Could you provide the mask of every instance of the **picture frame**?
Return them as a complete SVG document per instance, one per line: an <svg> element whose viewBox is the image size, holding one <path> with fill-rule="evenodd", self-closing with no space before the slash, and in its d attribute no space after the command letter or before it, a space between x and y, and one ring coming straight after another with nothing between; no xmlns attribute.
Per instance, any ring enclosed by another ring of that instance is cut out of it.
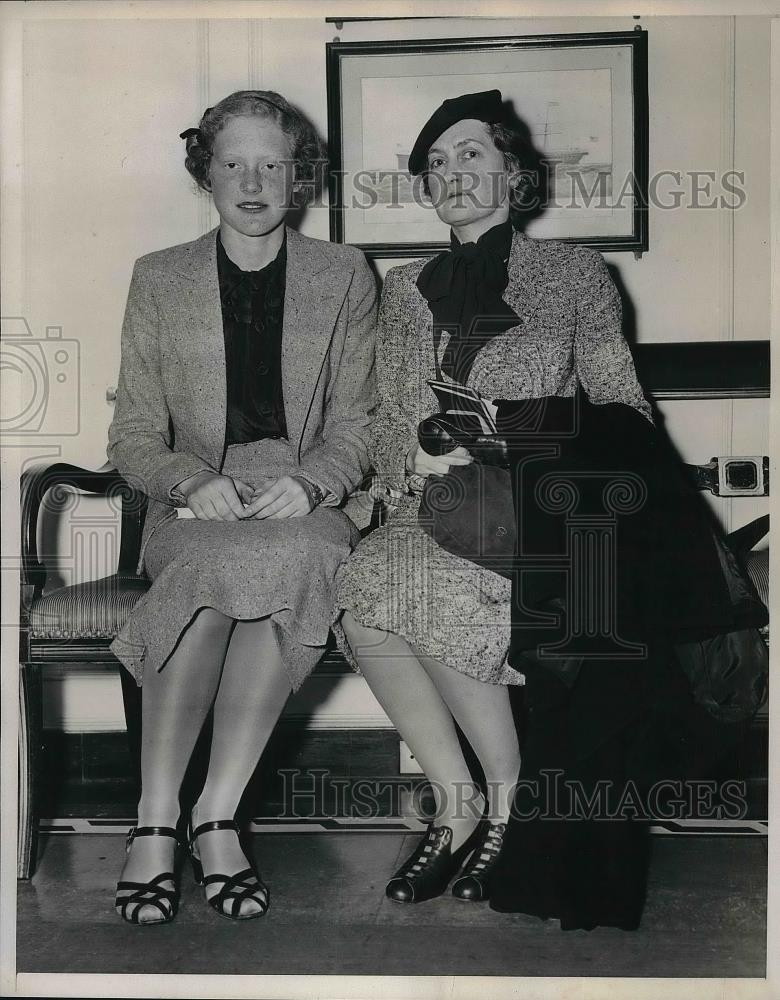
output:
<svg viewBox="0 0 780 1000"><path fill-rule="evenodd" d="M602 251L634 251L637 256L648 249L648 132L647 31L397 41L331 42L326 45L328 104L330 239L356 245L370 257L409 257L438 252L448 245L445 231L423 189L422 178L408 175L408 154L421 127L445 98L497 88L528 131L538 160L541 183L537 208L528 215L528 235L590 245Z"/></svg>

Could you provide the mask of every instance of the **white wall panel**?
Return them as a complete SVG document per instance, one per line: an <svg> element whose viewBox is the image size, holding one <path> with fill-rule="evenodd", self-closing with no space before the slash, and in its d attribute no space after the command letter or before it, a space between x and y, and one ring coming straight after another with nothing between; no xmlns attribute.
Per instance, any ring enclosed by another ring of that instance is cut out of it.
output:
<svg viewBox="0 0 780 1000"><path fill-rule="evenodd" d="M44 728L73 732L115 732L124 730L125 725L120 680L114 668L86 665L64 668L48 667L44 674ZM392 728L391 723L361 677L355 674L339 678L314 676L301 690L291 697L282 715L282 721L295 723L310 729L369 729Z"/></svg>
<svg viewBox="0 0 780 1000"><path fill-rule="evenodd" d="M659 406L663 420L663 426L683 461L692 464L705 464L715 456L768 455L769 399L733 400L663 401ZM732 531L769 511L769 497L719 498L705 491L704 496L726 531Z"/></svg>
<svg viewBox="0 0 780 1000"><path fill-rule="evenodd" d="M739 399L733 401L733 417L731 425L731 438L728 453L732 455L768 455L770 447L769 434L769 411L770 401L766 399ZM731 500L731 529L734 530L758 517L769 513L770 497L745 497ZM768 544L768 535L760 546Z"/></svg>
<svg viewBox="0 0 780 1000"><path fill-rule="evenodd" d="M200 106L196 22L94 21L36 22L25 24L24 53L25 180L23 194L26 234L26 289L24 309L34 333L41 335L46 325L62 326L63 336L81 343L80 434L63 439L63 457L95 468L105 462L105 438L112 411L105 401L105 386L115 383L119 357L119 334L133 259L153 249L192 238L200 232L200 200L182 166L182 144L177 134L192 121Z"/></svg>
<svg viewBox="0 0 780 1000"><path fill-rule="evenodd" d="M747 195L744 205L734 213L734 306L736 339L764 339L770 336L770 257L769 250L770 228L770 159L769 98L768 75L770 63L770 33L766 19L759 17L738 17L735 29L735 168L745 172Z"/></svg>

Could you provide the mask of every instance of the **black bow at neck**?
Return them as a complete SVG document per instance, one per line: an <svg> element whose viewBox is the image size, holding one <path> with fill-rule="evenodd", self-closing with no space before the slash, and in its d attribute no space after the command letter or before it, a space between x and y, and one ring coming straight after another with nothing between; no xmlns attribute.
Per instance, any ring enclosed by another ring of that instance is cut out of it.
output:
<svg viewBox="0 0 780 1000"><path fill-rule="evenodd" d="M519 318L503 300L502 295L508 284L507 264L511 248L513 230L510 222L506 221L485 232L477 241L463 244L452 233L450 250L441 253L426 263L417 280L417 286L432 311L435 328L449 331L450 339L441 364L442 371L457 381L465 382L478 351L490 339L519 323Z"/></svg>

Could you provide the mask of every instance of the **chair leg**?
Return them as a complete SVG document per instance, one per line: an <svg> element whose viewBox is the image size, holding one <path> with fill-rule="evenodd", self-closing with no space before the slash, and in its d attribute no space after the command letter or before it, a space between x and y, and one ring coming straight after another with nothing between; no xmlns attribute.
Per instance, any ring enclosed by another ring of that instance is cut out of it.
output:
<svg viewBox="0 0 780 1000"><path fill-rule="evenodd" d="M22 663L20 667L18 763L19 773L18 804L18 835L17 878L30 879L35 871L37 860L39 813L39 773L42 738L42 691L41 670L38 664Z"/></svg>
<svg viewBox="0 0 780 1000"><path fill-rule="evenodd" d="M141 721L142 717L141 700L141 690L130 673L120 665L119 669L127 733L128 746L132 769L132 777L136 790L136 794L140 794L141 780L141 770L140 766L141 752Z"/></svg>

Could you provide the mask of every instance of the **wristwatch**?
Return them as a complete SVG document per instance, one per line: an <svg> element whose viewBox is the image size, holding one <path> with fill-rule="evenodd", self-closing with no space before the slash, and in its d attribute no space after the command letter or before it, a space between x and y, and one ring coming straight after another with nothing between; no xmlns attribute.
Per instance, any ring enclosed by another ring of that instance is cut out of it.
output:
<svg viewBox="0 0 780 1000"><path fill-rule="evenodd" d="M409 493L415 494L423 492L428 478L415 473L407 473L405 479L406 485Z"/></svg>
<svg viewBox="0 0 780 1000"><path fill-rule="evenodd" d="M307 489L313 509L319 505L325 497L325 493L319 484L302 475L296 477L304 484Z"/></svg>

